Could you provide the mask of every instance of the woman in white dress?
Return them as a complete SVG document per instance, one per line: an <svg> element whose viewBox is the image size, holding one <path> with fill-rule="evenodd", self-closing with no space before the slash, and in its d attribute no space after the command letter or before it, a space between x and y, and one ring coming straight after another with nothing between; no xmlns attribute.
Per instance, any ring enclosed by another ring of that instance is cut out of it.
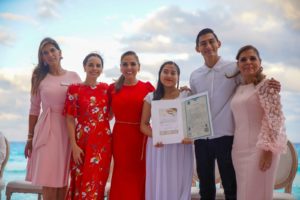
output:
<svg viewBox="0 0 300 200"><path fill-rule="evenodd" d="M146 151L146 200L187 200L191 199L190 193L191 193L192 176L193 168L193 154L192 141L185 139L180 144L165 144L159 143L153 146L152 135L152 130L149 125L151 116L151 102L157 100L161 100L183 98L189 95L187 91L181 92L178 89L180 70L177 64L171 61L166 62L160 67L158 81L156 90L152 93L149 93L145 98L141 120L141 132L148 136L148 139Z"/></svg>

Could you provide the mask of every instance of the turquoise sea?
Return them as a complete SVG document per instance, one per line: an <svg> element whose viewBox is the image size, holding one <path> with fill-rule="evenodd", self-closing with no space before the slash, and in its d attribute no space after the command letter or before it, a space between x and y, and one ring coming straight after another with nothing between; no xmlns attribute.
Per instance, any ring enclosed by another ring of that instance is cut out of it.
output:
<svg viewBox="0 0 300 200"><path fill-rule="evenodd" d="M23 154L25 142L11 142L10 145L10 156L4 172L4 180L7 184L8 181L15 180L24 180L26 168L26 161ZM292 192L296 198L300 200L300 169L298 166L298 169L297 174L293 183L293 187ZM13 194L11 200L36 200L37 196L36 195L24 194ZM299 156L300 154L300 144L295 144L296 149L298 153ZM5 199L5 191L2 191L2 199ZM298 165L299 167L299 162Z"/></svg>

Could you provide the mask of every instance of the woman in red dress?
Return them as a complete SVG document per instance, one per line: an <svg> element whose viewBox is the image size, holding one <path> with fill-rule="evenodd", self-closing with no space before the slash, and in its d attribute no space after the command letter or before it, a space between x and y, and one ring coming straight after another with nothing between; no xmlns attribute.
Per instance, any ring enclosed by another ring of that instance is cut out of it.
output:
<svg viewBox="0 0 300 200"><path fill-rule="evenodd" d="M145 152L146 136L140 132L140 122L144 97L155 88L148 82L144 82L137 80L136 75L140 69L140 65L138 57L134 51L127 51L121 57L121 62L120 67L122 74L118 81L110 86L109 91L111 98L111 107L115 117L115 124L113 130L113 151L114 165L111 185L110 200L145 200Z"/></svg>
<svg viewBox="0 0 300 200"><path fill-rule="evenodd" d="M111 157L111 136L109 124L108 85L105 83L97 83L97 79L100 75L103 69L103 60L99 54L92 53L87 55L83 62L86 78L84 82L79 84L70 85L67 94L64 113L66 114L68 131L72 149L72 157L70 165L71 173L71 180L66 199L75 200L103 200L106 182L109 174Z"/></svg>

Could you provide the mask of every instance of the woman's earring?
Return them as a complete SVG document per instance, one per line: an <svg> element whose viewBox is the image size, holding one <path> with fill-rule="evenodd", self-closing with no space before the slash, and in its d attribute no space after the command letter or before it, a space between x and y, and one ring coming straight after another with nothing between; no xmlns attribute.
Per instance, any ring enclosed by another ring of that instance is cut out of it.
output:
<svg viewBox="0 0 300 200"><path fill-rule="evenodd" d="M44 61L43 64L46 68L47 64L46 61L45 63Z"/></svg>

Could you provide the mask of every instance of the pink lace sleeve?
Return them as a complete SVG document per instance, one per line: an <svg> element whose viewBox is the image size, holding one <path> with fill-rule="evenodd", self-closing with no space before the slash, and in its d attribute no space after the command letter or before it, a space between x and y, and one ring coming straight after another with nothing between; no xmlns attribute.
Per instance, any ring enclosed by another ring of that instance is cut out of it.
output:
<svg viewBox="0 0 300 200"><path fill-rule="evenodd" d="M286 152L287 144L287 139L285 131L285 127L284 123L285 119L282 110L281 102L279 93L272 88L268 85L269 79L262 82L264 83L259 84L257 89L258 93L259 100L264 111L264 115L262 120L262 124L261 131L258 137L258 141L256 145L257 147L262 149L271 151L274 153L281 153Z"/></svg>

